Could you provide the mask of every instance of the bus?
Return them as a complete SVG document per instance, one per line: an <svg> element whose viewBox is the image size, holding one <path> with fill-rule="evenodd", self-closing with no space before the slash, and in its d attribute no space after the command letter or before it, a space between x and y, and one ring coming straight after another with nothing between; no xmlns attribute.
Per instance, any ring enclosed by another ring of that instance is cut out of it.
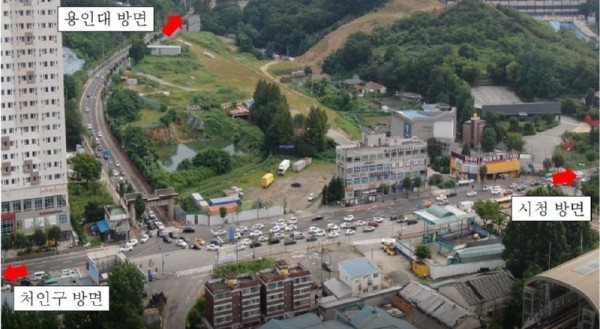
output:
<svg viewBox="0 0 600 329"><path fill-rule="evenodd" d="M512 204L512 197L510 196L506 196L508 197L503 197L495 199L493 199L493 201L499 204L500 209L506 209L511 208Z"/></svg>

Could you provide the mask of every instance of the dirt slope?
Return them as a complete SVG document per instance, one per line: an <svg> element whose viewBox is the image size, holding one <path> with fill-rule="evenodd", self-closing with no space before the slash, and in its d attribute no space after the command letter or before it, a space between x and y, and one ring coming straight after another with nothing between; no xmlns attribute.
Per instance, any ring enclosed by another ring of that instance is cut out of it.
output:
<svg viewBox="0 0 600 329"><path fill-rule="evenodd" d="M428 11L443 7L443 4L436 0L390 0L390 2L382 8L358 18L342 26L329 34L323 39L304 54L296 59L300 64L311 66L314 72L321 72L320 66L325 58L334 51L342 47L350 35L360 31L369 32L378 27L389 24L400 18L401 18L412 12L419 11Z"/></svg>

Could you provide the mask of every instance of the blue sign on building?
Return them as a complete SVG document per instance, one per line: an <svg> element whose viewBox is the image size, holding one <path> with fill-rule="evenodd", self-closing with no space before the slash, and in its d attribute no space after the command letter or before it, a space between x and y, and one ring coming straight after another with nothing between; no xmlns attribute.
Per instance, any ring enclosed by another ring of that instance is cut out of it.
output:
<svg viewBox="0 0 600 329"><path fill-rule="evenodd" d="M407 139L412 137L411 124L407 123L405 123L404 126L404 137L407 138Z"/></svg>
<svg viewBox="0 0 600 329"><path fill-rule="evenodd" d="M279 144L279 149L293 149L295 148L295 144Z"/></svg>
<svg viewBox="0 0 600 329"><path fill-rule="evenodd" d="M229 240L235 240L235 232L236 232L234 227L229 227L228 236L229 236Z"/></svg>

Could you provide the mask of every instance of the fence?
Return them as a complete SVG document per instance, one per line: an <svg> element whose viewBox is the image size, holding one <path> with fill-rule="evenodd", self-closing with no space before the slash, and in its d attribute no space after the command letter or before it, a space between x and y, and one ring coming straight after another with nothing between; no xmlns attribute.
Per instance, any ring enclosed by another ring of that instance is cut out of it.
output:
<svg viewBox="0 0 600 329"><path fill-rule="evenodd" d="M230 213L223 219L219 216L209 216L205 214L185 214L185 221L187 225L221 226L225 224L240 223L276 216L284 216L284 210L282 206L276 205L267 208L255 209L243 211L238 214L236 213Z"/></svg>

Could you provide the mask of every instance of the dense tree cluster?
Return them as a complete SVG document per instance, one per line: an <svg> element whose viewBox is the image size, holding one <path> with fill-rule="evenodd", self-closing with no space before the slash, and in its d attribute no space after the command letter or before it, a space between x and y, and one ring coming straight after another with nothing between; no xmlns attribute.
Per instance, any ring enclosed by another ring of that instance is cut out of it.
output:
<svg viewBox="0 0 600 329"><path fill-rule="evenodd" d="M250 52L260 55L257 49L266 49L266 54L277 53L295 56L303 53L346 20L359 16L385 3L388 0L250 0L243 11L236 1L219 1L214 9L209 9L210 0L196 0L194 6L198 12L202 13L202 28L219 35L235 34L238 45L242 51Z"/></svg>
<svg viewBox="0 0 600 329"><path fill-rule="evenodd" d="M76 77L72 75L64 75L63 81L64 81L65 114L65 120L66 142L68 150L75 150L77 144L80 144L82 139L81 136L84 131L82 124L82 120L77 101L80 91L78 90Z"/></svg>
<svg viewBox="0 0 600 329"><path fill-rule="evenodd" d="M329 205L334 204L340 201L345 199L345 183L342 178L338 177L333 177L328 184L323 187L321 197L321 204L325 205Z"/></svg>
<svg viewBox="0 0 600 329"><path fill-rule="evenodd" d="M77 154L71 161L72 166L74 171L78 178L83 180L87 182L94 181L100 179L102 167L101 163L93 156L89 154Z"/></svg>
<svg viewBox="0 0 600 329"><path fill-rule="evenodd" d="M398 21L390 27L380 29L369 35L359 33L350 37L344 48L337 51L325 60L323 67L326 72L343 76L358 73L363 79L377 81L387 86L388 90L411 91L425 95L428 102L446 102L458 108L458 121L460 125L472 114L473 104L469 84L480 79L488 79L498 83L510 83L524 99L544 98L550 99L566 93L582 95L589 89L597 89L598 73L597 53L590 46L579 40L570 32L556 33L548 26L509 7L494 7L477 1L467 0L449 8L438 17L423 12Z"/></svg>
<svg viewBox="0 0 600 329"><path fill-rule="evenodd" d="M135 121L139 119L141 114L141 109L143 106L143 102L139 95L134 90L122 89L119 88L114 91L108 102L108 114L111 120L118 125Z"/></svg>

